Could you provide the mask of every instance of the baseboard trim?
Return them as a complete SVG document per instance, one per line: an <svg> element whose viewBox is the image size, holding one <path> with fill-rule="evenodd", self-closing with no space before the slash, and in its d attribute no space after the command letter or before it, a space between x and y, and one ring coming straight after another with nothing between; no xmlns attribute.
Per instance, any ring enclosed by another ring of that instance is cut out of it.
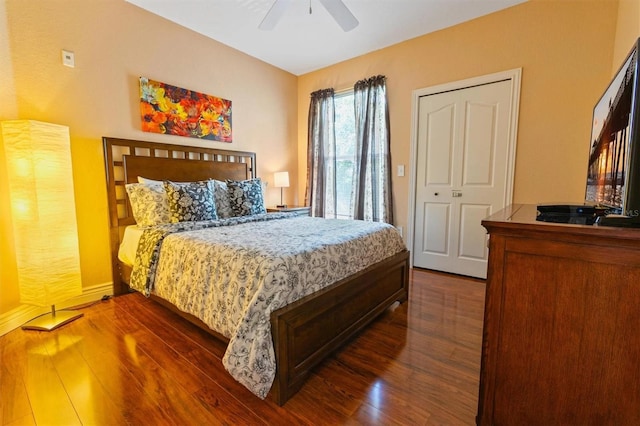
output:
<svg viewBox="0 0 640 426"><path fill-rule="evenodd" d="M21 305L1 315L0 316L0 336L1 336L19 327L23 324L39 315L49 312L51 308L29 305ZM113 283L106 283L88 287L83 289L83 294L56 305L56 309L63 309L81 305L99 300L106 295L113 295Z"/></svg>

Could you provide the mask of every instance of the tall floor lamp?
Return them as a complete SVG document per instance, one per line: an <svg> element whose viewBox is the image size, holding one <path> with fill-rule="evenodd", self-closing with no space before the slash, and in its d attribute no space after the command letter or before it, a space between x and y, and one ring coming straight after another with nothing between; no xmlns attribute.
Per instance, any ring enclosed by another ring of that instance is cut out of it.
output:
<svg viewBox="0 0 640 426"><path fill-rule="evenodd" d="M289 175L287 171L282 172L278 172L274 173L274 187L280 187L281 191L281 204L276 206L279 208L286 208L287 206L283 202L283 188L289 187Z"/></svg>
<svg viewBox="0 0 640 426"><path fill-rule="evenodd" d="M70 148L69 129L64 126L28 120L14 120L0 122L0 138L5 150L15 245L20 302L40 306L51 306L51 311L24 324L21 328L49 331L83 316L81 312L66 310L55 310L55 304L82 294L77 229Z"/></svg>

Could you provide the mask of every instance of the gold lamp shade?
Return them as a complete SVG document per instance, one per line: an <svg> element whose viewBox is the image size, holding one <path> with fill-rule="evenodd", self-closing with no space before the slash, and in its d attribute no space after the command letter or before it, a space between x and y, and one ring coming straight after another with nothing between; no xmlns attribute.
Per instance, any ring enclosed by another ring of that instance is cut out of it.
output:
<svg viewBox="0 0 640 426"><path fill-rule="evenodd" d="M0 134L6 157L15 245L20 299L21 303L43 306L51 305L52 313L33 320L40 323L30 327L26 324L22 327L49 330L66 323L83 314L55 311L55 304L82 294L76 217L69 135L69 129L64 126L28 120L13 120L0 123Z"/></svg>

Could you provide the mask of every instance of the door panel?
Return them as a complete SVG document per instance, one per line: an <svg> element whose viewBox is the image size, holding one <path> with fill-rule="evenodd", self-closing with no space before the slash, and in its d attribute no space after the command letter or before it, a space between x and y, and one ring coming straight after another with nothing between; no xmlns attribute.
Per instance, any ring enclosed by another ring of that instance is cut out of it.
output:
<svg viewBox="0 0 640 426"><path fill-rule="evenodd" d="M482 227L478 228L477 224L483 219L490 215L491 209L491 205L471 205L461 204L461 218L460 222L461 228L460 232L459 257L463 257L469 259L484 261L487 259L488 253L486 242L486 233Z"/></svg>
<svg viewBox="0 0 640 426"><path fill-rule="evenodd" d="M419 97L417 131L414 227L413 262L414 266L485 278L488 253L486 231L481 225L481 220L505 206L507 181L509 166L509 143L511 108L511 79Z"/></svg>
<svg viewBox="0 0 640 426"><path fill-rule="evenodd" d="M432 254L449 255L449 226L448 222L450 217L450 205L446 204L441 204L429 203L424 205L424 233L428 238L423 239L423 252Z"/></svg>
<svg viewBox="0 0 640 426"><path fill-rule="evenodd" d="M494 157L496 141L497 114L496 105L492 105L473 103L467 104L465 133L464 142L464 152L463 177L462 181L463 185L490 185L493 183Z"/></svg>
<svg viewBox="0 0 640 426"><path fill-rule="evenodd" d="M453 127L455 116L455 105L448 104L435 111L430 112L426 117L428 124L427 128L429 132L428 139L441 141L440 143L430 145L427 150L424 150L426 169L427 172L425 176L427 185L435 185L440 184L447 185L451 185L453 159L452 155L454 139L454 131Z"/></svg>

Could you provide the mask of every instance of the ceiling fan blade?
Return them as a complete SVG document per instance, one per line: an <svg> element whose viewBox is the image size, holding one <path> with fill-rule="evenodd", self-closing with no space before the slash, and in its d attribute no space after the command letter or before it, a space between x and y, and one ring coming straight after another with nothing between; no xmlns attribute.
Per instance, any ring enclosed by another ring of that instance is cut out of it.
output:
<svg viewBox="0 0 640 426"><path fill-rule="evenodd" d="M259 29L264 30L273 30L278 22L279 22L285 11L291 2L293 0L275 0L273 4L259 25Z"/></svg>
<svg viewBox="0 0 640 426"><path fill-rule="evenodd" d="M319 0L320 2L343 30L347 32L353 29L359 25L359 21L355 17L349 10L343 2L342 0Z"/></svg>

